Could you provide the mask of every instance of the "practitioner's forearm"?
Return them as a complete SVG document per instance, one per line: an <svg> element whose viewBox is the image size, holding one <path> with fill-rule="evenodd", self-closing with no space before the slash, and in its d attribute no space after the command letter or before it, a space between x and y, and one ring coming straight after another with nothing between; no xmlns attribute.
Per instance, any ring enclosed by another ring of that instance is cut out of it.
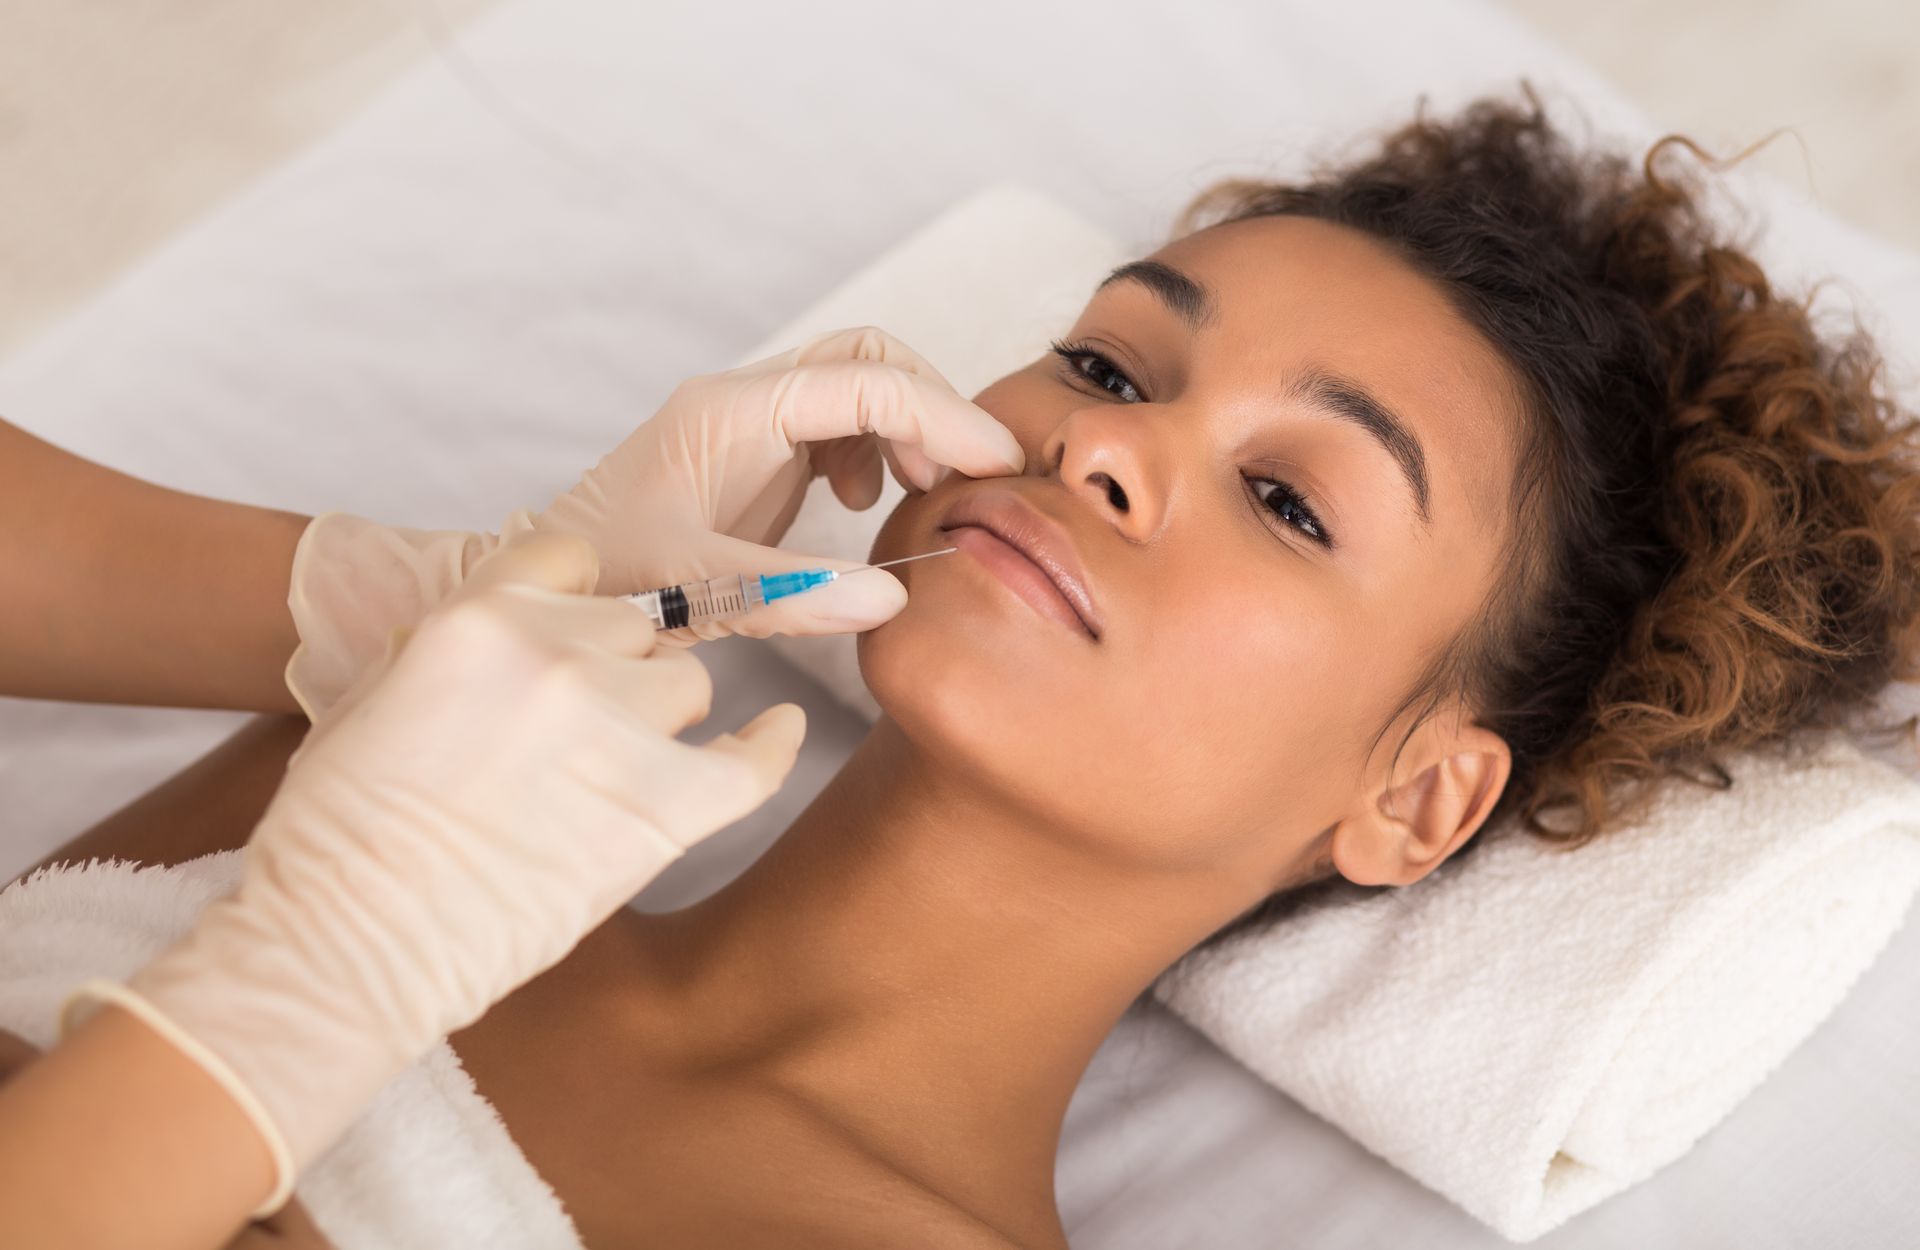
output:
<svg viewBox="0 0 1920 1250"><path fill-rule="evenodd" d="M57 1048L29 1062L0 1087L0 1243L60 1250L114 1250L135 1245L147 1250L214 1250L227 1245L273 1188L274 1170L267 1148L246 1115L206 1072L133 1017L109 1006L85 1020Z"/></svg>
<svg viewBox="0 0 1920 1250"><path fill-rule="evenodd" d="M6 608L0 611L0 694L69 700L282 711L298 710L284 682L284 669L298 640L286 602L292 555L308 518L171 491L81 459L0 421L0 584Z"/></svg>

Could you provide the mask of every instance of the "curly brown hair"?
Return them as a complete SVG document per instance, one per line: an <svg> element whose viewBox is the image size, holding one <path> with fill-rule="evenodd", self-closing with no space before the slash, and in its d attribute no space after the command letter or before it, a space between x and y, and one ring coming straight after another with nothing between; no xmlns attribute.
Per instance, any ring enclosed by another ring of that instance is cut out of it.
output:
<svg viewBox="0 0 1920 1250"><path fill-rule="evenodd" d="M1724 169L1684 136L1663 137L1637 162L1596 148L1580 149L1550 123L1537 92L1522 83L1525 104L1483 98L1445 122L1419 112L1363 156L1293 184L1234 179L1206 189L1180 218L1175 234L1251 217L1288 213L1339 223L1381 240L1441 288L1517 372L1528 412L1513 487L1515 513L1501 578L1472 624L1432 663L1374 741L1411 708L1424 716L1455 695L1512 748L1512 774L1487 826L1507 821L1571 850L1636 814L1662 777L1729 786L1719 754L1782 741L1799 729L1851 727L1887 683L1920 676L1920 437L1886 393L1881 358L1855 319L1848 334L1822 337L1813 299L1777 292L1742 244L1725 240L1710 217L1699 171L1668 169L1677 148ZM1285 910L1290 890L1237 919L1202 945Z"/></svg>

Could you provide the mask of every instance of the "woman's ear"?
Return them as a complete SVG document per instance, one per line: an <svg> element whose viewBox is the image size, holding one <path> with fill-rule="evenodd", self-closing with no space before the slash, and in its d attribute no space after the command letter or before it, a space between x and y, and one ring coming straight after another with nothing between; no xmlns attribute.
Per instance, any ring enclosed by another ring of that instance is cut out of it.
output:
<svg viewBox="0 0 1920 1250"><path fill-rule="evenodd" d="M1385 784L1367 795L1359 811L1334 827L1331 851L1334 864L1342 876L1360 885L1407 885L1424 877L1473 836L1497 801L1511 772L1511 753L1504 740L1488 729L1449 717L1437 717L1422 724L1401 754L1398 772L1404 777L1411 768L1411 778L1397 785Z"/></svg>

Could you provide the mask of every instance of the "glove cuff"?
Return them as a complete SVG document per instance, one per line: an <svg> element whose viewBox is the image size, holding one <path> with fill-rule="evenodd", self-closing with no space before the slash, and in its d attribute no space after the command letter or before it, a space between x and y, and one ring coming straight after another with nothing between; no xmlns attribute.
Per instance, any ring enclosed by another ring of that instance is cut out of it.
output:
<svg viewBox="0 0 1920 1250"><path fill-rule="evenodd" d="M59 1032L63 1038L100 1007L109 1003L129 1013L207 1073L245 1114L266 1146L276 1178L270 1195L252 1212L251 1219L264 1219L278 1212L292 1197L296 1173L293 1155L283 1135L257 1097L225 1061L169 1019L157 1006L125 984L103 979L89 979L68 994L59 1008Z"/></svg>
<svg viewBox="0 0 1920 1250"><path fill-rule="evenodd" d="M525 510L509 516L498 534L454 530L434 531L392 527L346 513L325 513L311 520L296 546L290 574L288 604L300 640L284 672L287 687L310 720L317 720L384 653L393 629L413 627L460 584L474 564L512 535L534 528Z"/></svg>

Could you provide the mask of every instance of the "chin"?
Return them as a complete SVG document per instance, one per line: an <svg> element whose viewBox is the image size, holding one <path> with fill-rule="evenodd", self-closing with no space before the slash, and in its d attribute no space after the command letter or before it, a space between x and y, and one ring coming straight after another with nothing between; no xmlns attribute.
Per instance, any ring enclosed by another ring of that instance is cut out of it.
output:
<svg viewBox="0 0 1920 1250"><path fill-rule="evenodd" d="M1154 856L1139 840L1164 841L1165 826L1140 819L1140 776L1127 766L1138 750L1112 727L1139 719L1110 704L1118 692L1091 667L1088 643L1054 620L1039 615L957 554L906 565L909 603L894 619L857 635L860 673L877 703L915 750L967 785L998 796L1040 832L1099 846L1101 855ZM894 551L882 542L870 559L891 559ZM938 549L937 541L914 549Z"/></svg>
<svg viewBox="0 0 1920 1250"><path fill-rule="evenodd" d="M1055 744L1099 714L1092 693L1106 687L1100 676L1102 654L1077 630L1045 616L1027 604L965 550L894 568L908 591L908 603L892 621L858 635L857 646L861 674L876 700L898 724L936 731L947 745L1006 743L1025 737ZM888 560L952 545L935 523L946 502L939 491L902 502L882 528L867 559Z"/></svg>
<svg viewBox="0 0 1920 1250"><path fill-rule="evenodd" d="M1071 691L1057 674L1034 673L1016 658L1021 648L1017 624L1008 620L983 621L977 606L964 604L960 586L934 587L938 579L922 569L909 584L909 603L893 620L858 635L856 646L861 676L879 706L921 748L952 761L980 761L999 753L1030 754L1039 744L1022 739L1048 739L1065 729L1045 710L1072 706Z"/></svg>

